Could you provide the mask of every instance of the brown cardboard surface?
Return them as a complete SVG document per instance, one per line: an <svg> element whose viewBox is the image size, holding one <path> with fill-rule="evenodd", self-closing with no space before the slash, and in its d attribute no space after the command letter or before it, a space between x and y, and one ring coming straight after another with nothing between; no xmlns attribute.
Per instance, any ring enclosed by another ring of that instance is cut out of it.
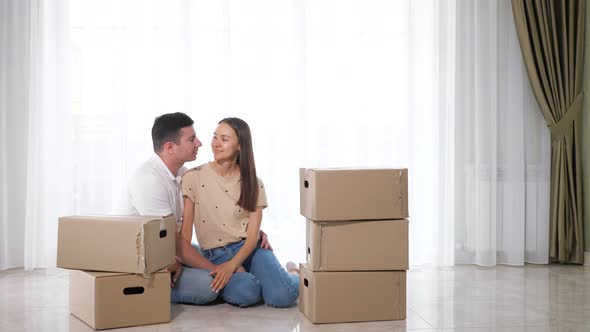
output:
<svg viewBox="0 0 590 332"><path fill-rule="evenodd" d="M175 262L175 232L176 224L173 216L165 217L109 216L70 216L59 218L58 237L57 267L72 269L136 273L141 274L155 272Z"/></svg>
<svg viewBox="0 0 590 332"><path fill-rule="evenodd" d="M364 220L383 219L403 219L408 218L408 174L407 169L309 169L301 168L300 173L300 213L307 218L316 221Z"/></svg>
<svg viewBox="0 0 590 332"><path fill-rule="evenodd" d="M312 272L307 265L300 265L300 283L299 306L301 312L313 323L327 323L394 320L406 319L406 271L332 272Z"/></svg>
<svg viewBox="0 0 590 332"><path fill-rule="evenodd" d="M382 270L408 270L408 220L343 221L315 222L308 219L306 225L307 261L312 271L359 271Z"/></svg>
<svg viewBox="0 0 590 332"><path fill-rule="evenodd" d="M133 274L111 273L95 273L86 271L74 270L70 272L70 286L69 293L71 313L95 329L103 329L170 322L170 272L161 271L153 274L148 278ZM128 294L138 290L141 294Z"/></svg>

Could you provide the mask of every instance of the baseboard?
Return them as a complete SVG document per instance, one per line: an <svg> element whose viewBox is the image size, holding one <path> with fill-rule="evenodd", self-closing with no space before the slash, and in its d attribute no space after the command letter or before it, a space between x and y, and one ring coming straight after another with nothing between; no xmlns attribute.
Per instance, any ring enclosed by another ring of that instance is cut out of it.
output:
<svg viewBox="0 0 590 332"><path fill-rule="evenodd" d="M585 251L587 252L584 252L584 266L590 266L590 253L589 251Z"/></svg>
<svg viewBox="0 0 590 332"><path fill-rule="evenodd" d="M7 267L0 269L0 272L4 271L20 269L24 269L24 266L9 266L11 267Z"/></svg>

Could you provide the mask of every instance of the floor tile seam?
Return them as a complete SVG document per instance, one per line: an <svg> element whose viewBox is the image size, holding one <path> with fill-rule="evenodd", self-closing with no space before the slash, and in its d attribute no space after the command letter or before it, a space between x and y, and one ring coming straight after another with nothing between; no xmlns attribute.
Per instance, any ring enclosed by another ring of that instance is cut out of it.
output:
<svg viewBox="0 0 590 332"><path fill-rule="evenodd" d="M409 309L427 324L427 325L431 327L429 328L436 329L432 324L428 321L416 310L409 305L407 305ZM406 318L406 323L407 321L407 316Z"/></svg>

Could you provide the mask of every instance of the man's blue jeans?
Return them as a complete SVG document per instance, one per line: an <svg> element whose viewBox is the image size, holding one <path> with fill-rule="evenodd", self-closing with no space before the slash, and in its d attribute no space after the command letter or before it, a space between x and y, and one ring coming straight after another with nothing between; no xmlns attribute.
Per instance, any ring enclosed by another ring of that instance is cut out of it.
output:
<svg viewBox="0 0 590 332"><path fill-rule="evenodd" d="M225 287L218 294L227 302L242 307L253 305L262 302L274 307L289 307L294 305L299 295L299 276L288 273L277 260L272 251L260 248L260 240L254 250L242 265L247 272L240 272L234 273ZM203 256L215 264L218 265L228 261L235 256L243 245L245 240L224 246L203 251ZM206 282L211 283L212 277Z"/></svg>

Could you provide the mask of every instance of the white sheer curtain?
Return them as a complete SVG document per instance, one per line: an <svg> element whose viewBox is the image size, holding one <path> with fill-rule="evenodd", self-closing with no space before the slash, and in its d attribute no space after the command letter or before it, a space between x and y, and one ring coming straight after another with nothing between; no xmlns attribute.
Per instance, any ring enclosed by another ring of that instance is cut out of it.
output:
<svg viewBox="0 0 590 332"><path fill-rule="evenodd" d="M27 137L25 133L27 124L27 113L23 111L28 107L28 67L19 59L26 59L29 55L28 41L29 31L29 3L22 1L0 1L0 269L18 266L22 266L24 261L24 217L25 213L22 203L26 197L24 184L26 177L26 157Z"/></svg>
<svg viewBox="0 0 590 332"><path fill-rule="evenodd" d="M71 141L69 82L69 27L67 2L59 0L15 1L1 1L0 14L1 33L0 38L0 97L1 130L0 153L1 179L0 204L0 250L0 269L23 265L29 268L55 266L57 216L72 213L72 192L73 186L71 154Z"/></svg>
<svg viewBox="0 0 590 332"><path fill-rule="evenodd" d="M521 265L525 262L548 263L548 242L550 150L550 136L531 91L523 64L512 16L510 1L478 1L462 0L457 2L457 45L455 148L455 262L488 265L502 264Z"/></svg>
<svg viewBox="0 0 590 332"><path fill-rule="evenodd" d="M298 167L367 166L410 168L410 264L499 263L519 264L546 256L546 248L531 246L546 240L543 210L532 203L543 207L548 173L544 172L548 146L539 143L548 131L541 125L521 64L508 1L491 2L353 0L153 1L70 0L70 29L57 37L72 36L70 49L60 44L52 45L71 54L72 85L59 85L59 91L70 91L70 97L56 93L68 106L44 108L46 118L29 121L40 138L56 134L28 153L27 202L20 205L27 215L26 247L48 248L55 240L57 206L75 213L110 213L116 208L130 172L151 154L150 128L155 115L182 110L194 118L199 137L207 144L217 121L226 116L240 116L252 126L259 175L265 182L270 204L262 223L280 260L304 261L305 221L299 214ZM56 171L67 173L52 177L32 166L53 156L72 160ZM47 249L26 262L27 267L52 266L54 251ZM49 188L58 180L65 192L34 190L35 180ZM194 165L213 159L208 144L204 145ZM3 213L0 225L14 225ZM515 233L507 225L519 224L521 233ZM38 204L56 207L50 213ZM49 145L53 141L74 146ZM72 123L71 131L60 122Z"/></svg>

